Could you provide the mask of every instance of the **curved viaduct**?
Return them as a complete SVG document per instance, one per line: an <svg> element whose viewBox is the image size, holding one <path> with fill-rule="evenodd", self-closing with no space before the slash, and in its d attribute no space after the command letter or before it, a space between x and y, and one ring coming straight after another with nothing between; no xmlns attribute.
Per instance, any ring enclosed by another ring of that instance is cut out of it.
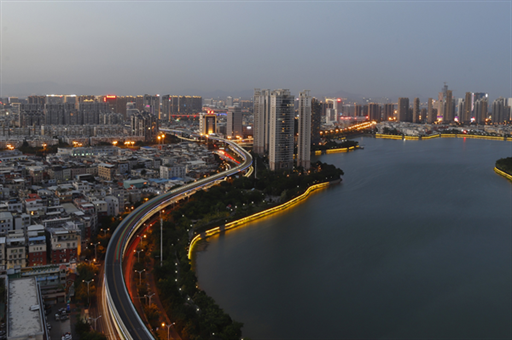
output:
<svg viewBox="0 0 512 340"><path fill-rule="evenodd" d="M121 339L153 340L154 338L145 325L132 303L123 276L122 260L126 249L130 241L148 219L184 195L188 195L198 190L212 185L216 182L247 169L252 165L252 156L235 143L220 138L210 137L228 144L244 161L239 165L231 169L194 182L159 196L140 206L124 219L113 234L108 246L105 257L104 283L105 297L111 317L117 332Z"/></svg>

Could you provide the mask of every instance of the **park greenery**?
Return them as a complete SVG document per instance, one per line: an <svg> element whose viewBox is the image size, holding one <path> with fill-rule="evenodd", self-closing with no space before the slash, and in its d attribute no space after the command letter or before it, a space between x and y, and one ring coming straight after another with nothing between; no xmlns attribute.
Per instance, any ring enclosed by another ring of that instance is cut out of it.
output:
<svg viewBox="0 0 512 340"><path fill-rule="evenodd" d="M316 145L313 150L322 150L335 149L342 148L357 147L359 143L356 141L350 140L346 140L339 142L338 142L334 140L327 140L326 142L321 145Z"/></svg>
<svg viewBox="0 0 512 340"><path fill-rule="evenodd" d="M77 267L78 277L81 279L74 281L75 291L75 300L79 301L85 304L87 304L90 300L94 301L94 297L96 296L96 282L97 278L94 278L98 272L98 267L91 263L81 262ZM86 283L89 282L89 284Z"/></svg>
<svg viewBox="0 0 512 340"><path fill-rule="evenodd" d="M103 334L99 332L95 331L91 329L91 325L88 323L79 319L76 323L75 326L75 330L80 340L107 340L107 337Z"/></svg>
<svg viewBox="0 0 512 340"><path fill-rule="evenodd" d="M198 287L197 279L188 257L189 241L194 235L212 226L226 223L279 204L303 193L310 186L317 183L340 180L343 171L332 165L317 162L307 171L301 168L290 171L274 172L266 169L263 159L258 158L257 177L240 177L227 180L207 190L199 191L173 209L165 220L163 239L163 254L159 253L158 245L160 241L158 232L149 233L148 242L153 244L152 257L164 256L163 266L154 266L154 275L160 299L167 314L172 316L175 328L185 340L213 339L240 340L242 323L236 322L216 304L214 300ZM151 324L153 311L148 308L147 316Z"/></svg>
<svg viewBox="0 0 512 340"><path fill-rule="evenodd" d="M402 134L399 130L395 128L383 127L382 132L382 134L393 135L402 135Z"/></svg>
<svg viewBox="0 0 512 340"><path fill-rule="evenodd" d="M507 157L509 158L503 158L496 161L496 168L505 172L510 175L512 175L512 157Z"/></svg>
<svg viewBox="0 0 512 340"><path fill-rule="evenodd" d="M20 151L24 154L31 154L37 156L44 156L47 154L56 153L58 152L58 148L63 148L70 147L70 145L64 142L61 141L60 140L58 144L44 147L31 147L26 140L21 144L23 145L17 149Z"/></svg>

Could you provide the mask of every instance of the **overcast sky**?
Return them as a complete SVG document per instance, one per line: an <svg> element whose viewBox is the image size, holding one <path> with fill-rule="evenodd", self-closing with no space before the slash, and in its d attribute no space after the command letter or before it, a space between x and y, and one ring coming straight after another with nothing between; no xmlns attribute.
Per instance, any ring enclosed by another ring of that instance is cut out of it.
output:
<svg viewBox="0 0 512 340"><path fill-rule="evenodd" d="M108 93L121 95L150 93L192 95L219 90L234 94L255 88L289 88L294 93L309 88L315 96L342 91L376 97L436 97L446 80L456 97L462 97L465 91L488 92L493 99L499 96L511 97L511 1L491 2L447 1L374 1L370 2L314 1L211 1L194 2L150 1L39 1L24 2L19 1L1 3L1 55L2 75L0 96L51 93L56 90L69 93L104 94Z"/></svg>

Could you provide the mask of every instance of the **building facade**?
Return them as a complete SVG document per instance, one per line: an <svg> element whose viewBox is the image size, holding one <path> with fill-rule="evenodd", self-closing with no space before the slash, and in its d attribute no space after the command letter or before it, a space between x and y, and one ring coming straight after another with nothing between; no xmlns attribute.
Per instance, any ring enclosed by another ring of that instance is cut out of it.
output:
<svg viewBox="0 0 512 340"><path fill-rule="evenodd" d="M309 89L299 93L298 120L298 128L297 151L297 166L303 167L306 170L310 168L311 146L311 98L309 94L310 93Z"/></svg>
<svg viewBox="0 0 512 340"><path fill-rule="evenodd" d="M232 106L228 108L227 114L227 118L226 135L233 137L240 136L242 139L243 137L242 112L240 107Z"/></svg>
<svg viewBox="0 0 512 340"><path fill-rule="evenodd" d="M253 106L254 118L254 128L253 135L254 141L253 150L256 154L263 155L269 151L269 139L270 117L270 90L266 89L266 90L255 89L254 92Z"/></svg>
<svg viewBox="0 0 512 340"><path fill-rule="evenodd" d="M290 93L288 89L279 89L271 92L270 98L269 151L269 166L271 171L284 170L291 170L293 166L294 132L294 98Z"/></svg>
<svg viewBox="0 0 512 340"><path fill-rule="evenodd" d="M398 110L397 117L397 121L402 122L406 122L408 117L409 105L409 98L400 98L399 97L397 106Z"/></svg>

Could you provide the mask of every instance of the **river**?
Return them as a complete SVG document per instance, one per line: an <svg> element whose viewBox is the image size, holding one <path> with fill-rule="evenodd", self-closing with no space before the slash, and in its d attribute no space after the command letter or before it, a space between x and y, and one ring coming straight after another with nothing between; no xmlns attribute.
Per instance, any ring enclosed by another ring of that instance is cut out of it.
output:
<svg viewBox="0 0 512 340"><path fill-rule="evenodd" d="M305 202L287 211L210 239L206 248L195 255L195 264L200 286L234 319L244 323L243 335L252 339L435 338L512 338L512 183L493 172L495 160L512 155L512 142L465 139L437 139L422 141L406 141L358 138L365 149L347 153L324 155L314 158L338 166L345 172L343 183L315 193Z"/></svg>

